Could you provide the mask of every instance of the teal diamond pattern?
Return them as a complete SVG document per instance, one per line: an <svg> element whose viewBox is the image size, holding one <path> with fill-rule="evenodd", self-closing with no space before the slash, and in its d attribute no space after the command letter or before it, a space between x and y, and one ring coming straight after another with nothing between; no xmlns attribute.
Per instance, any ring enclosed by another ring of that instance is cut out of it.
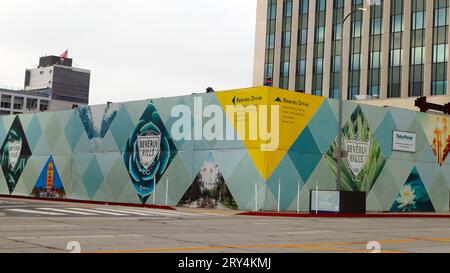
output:
<svg viewBox="0 0 450 273"><path fill-rule="evenodd" d="M308 127L321 153L325 153L328 149L337 135L338 131L337 121L332 109L326 100L322 105L309 123Z"/></svg>
<svg viewBox="0 0 450 273"><path fill-rule="evenodd" d="M31 151L34 152L35 148L40 137L42 133L42 129L38 120L37 115L34 114L25 132L28 138L28 141Z"/></svg>
<svg viewBox="0 0 450 273"><path fill-rule="evenodd" d="M392 117L392 113L388 112L379 126L375 132L375 136L380 146L382 152L386 159L391 157L393 151L392 150L392 135L393 131L397 129L394 119Z"/></svg>
<svg viewBox="0 0 450 273"><path fill-rule="evenodd" d="M323 157L308 127L305 129L289 150L288 154L294 164L295 167L303 180L303 181L307 181L319 162Z"/></svg>
<svg viewBox="0 0 450 273"><path fill-rule="evenodd" d="M100 167L96 157L94 156L85 172L82 176L84 187L86 190L88 197L92 200L96 194L102 183L104 178Z"/></svg>
<svg viewBox="0 0 450 273"><path fill-rule="evenodd" d="M115 121L111 124L110 131L114 139L117 146L119 147L123 147L128 139L130 133L133 129L134 128L134 124L125 106L125 104L122 104L122 106L117 114L115 118Z"/></svg>

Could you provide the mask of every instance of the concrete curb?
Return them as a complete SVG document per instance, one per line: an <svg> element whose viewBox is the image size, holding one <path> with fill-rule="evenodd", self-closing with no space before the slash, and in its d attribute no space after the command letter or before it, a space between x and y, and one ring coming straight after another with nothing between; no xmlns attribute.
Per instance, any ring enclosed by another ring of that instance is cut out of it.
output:
<svg viewBox="0 0 450 273"><path fill-rule="evenodd" d="M450 219L450 214L417 214L413 213L397 214L382 213L364 214L321 214L299 213L288 213L266 212L243 212L235 215L246 216L274 217L313 218L432 218Z"/></svg>
<svg viewBox="0 0 450 273"><path fill-rule="evenodd" d="M143 204L143 205L138 204L124 203L114 202L92 201L79 200L67 199L51 199L39 198L19 196L5 195L1 195L0 193L0 198L6 198L22 200L41 201L52 202L71 203L88 204L103 205L118 206L131 207L150 208L157 209L174 210L178 210L175 208L170 206L156 205Z"/></svg>

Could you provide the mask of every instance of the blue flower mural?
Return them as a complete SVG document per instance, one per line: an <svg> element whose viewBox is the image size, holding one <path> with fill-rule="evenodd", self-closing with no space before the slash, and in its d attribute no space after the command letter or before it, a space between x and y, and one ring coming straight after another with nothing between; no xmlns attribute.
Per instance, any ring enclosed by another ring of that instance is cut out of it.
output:
<svg viewBox="0 0 450 273"><path fill-rule="evenodd" d="M150 102L131 134L128 140L123 147L122 156L127 169L131 178L136 191L142 203L144 204L165 172L177 153L177 150L152 101Z"/></svg>
<svg viewBox="0 0 450 273"><path fill-rule="evenodd" d="M401 188L399 193L391 208L391 212L435 212L435 210L426 189L418 172L416 168L414 168L411 173L405 185Z"/></svg>

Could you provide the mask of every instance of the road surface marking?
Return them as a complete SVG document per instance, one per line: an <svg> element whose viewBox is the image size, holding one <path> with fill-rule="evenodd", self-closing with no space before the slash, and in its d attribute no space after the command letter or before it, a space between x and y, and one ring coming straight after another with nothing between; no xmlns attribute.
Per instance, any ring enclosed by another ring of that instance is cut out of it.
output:
<svg viewBox="0 0 450 273"><path fill-rule="evenodd" d="M370 250L349 247L357 247L361 245L365 246L367 242L329 242L325 243L311 243L289 244L271 244L249 245L235 245L213 246L199 246L185 247L163 248L132 249L115 250L93 251L88 253L147 253L154 252L158 253L165 252L177 252L200 251L216 251L230 249L296 249L306 251L310 251L351 252L355 252L369 253ZM417 241L420 239L403 239L401 240L384 240L383 243L386 244L409 243ZM386 249L381 251L384 253L402 253L403 251Z"/></svg>
<svg viewBox="0 0 450 273"><path fill-rule="evenodd" d="M67 209L51 208L39 208L37 209L42 210L56 212L67 214L73 214L89 216L93 216L98 215L98 214L87 212L76 211Z"/></svg>
<svg viewBox="0 0 450 273"><path fill-rule="evenodd" d="M15 229L20 228L59 228L74 227L78 227L77 225L63 224L56 224L52 225L0 225L1 230L2 229L13 228Z"/></svg>
<svg viewBox="0 0 450 273"><path fill-rule="evenodd" d="M58 216L62 216L65 215L65 214L53 212L49 212L39 211L24 209L5 209L8 211L17 212L33 214L48 215Z"/></svg>
<svg viewBox="0 0 450 273"><path fill-rule="evenodd" d="M116 209L98 208L96 208L96 210L107 211L120 213L129 214L144 216L154 216L154 214L145 212L142 212L132 211L124 209L120 210Z"/></svg>
<svg viewBox="0 0 450 273"><path fill-rule="evenodd" d="M37 239L85 239L102 238L106 238L127 237L142 237L142 235L131 234L128 234L124 235L77 235L69 236L71 235L57 236L33 236L13 237L8 237L8 239L15 240Z"/></svg>
<svg viewBox="0 0 450 273"><path fill-rule="evenodd" d="M73 210L87 212L93 213L110 215L117 216L127 216L127 215L122 213L118 213L103 211L96 210L92 209L78 208L68 208L68 210Z"/></svg>
<svg viewBox="0 0 450 273"><path fill-rule="evenodd" d="M314 234L327 233L331 233L332 231L323 230L325 231L318 230L320 231L306 231L290 232L285 233L289 235L306 234Z"/></svg>
<svg viewBox="0 0 450 273"><path fill-rule="evenodd" d="M130 209L126 209L129 211L143 212L147 212L153 214L168 216L173 216L171 217L184 215L195 216L199 216L199 214L184 213L180 212L173 212L157 210L142 210Z"/></svg>
<svg viewBox="0 0 450 273"><path fill-rule="evenodd" d="M224 217L227 215L220 214L206 213L200 213L201 215L212 216L219 216Z"/></svg>

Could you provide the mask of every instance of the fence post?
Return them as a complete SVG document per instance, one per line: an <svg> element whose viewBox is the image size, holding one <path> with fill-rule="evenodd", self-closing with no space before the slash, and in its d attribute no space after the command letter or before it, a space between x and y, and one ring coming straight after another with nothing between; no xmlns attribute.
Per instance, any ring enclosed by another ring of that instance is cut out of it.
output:
<svg viewBox="0 0 450 273"><path fill-rule="evenodd" d="M318 192L319 188L317 180L316 182L316 189L315 198L316 196L315 200L316 214L318 214Z"/></svg>
<svg viewBox="0 0 450 273"><path fill-rule="evenodd" d="M168 194L169 184L169 180L167 176L166 179L166 193L165 204L167 207L168 203Z"/></svg>
<svg viewBox="0 0 450 273"><path fill-rule="evenodd" d="M279 214L280 210L280 204L281 188L281 178L279 178L278 189L278 198L277 196L278 200L277 211Z"/></svg>
<svg viewBox="0 0 450 273"><path fill-rule="evenodd" d="M255 212L258 212L258 194L257 183L255 180Z"/></svg>
<svg viewBox="0 0 450 273"><path fill-rule="evenodd" d="M152 195L153 201L153 205L155 205L156 190L156 182L154 178L153 181L153 195L152 193L153 197Z"/></svg>
<svg viewBox="0 0 450 273"><path fill-rule="evenodd" d="M300 213L300 195L299 197L300 191L300 181L299 178L297 182L298 182L297 195L297 213Z"/></svg>

